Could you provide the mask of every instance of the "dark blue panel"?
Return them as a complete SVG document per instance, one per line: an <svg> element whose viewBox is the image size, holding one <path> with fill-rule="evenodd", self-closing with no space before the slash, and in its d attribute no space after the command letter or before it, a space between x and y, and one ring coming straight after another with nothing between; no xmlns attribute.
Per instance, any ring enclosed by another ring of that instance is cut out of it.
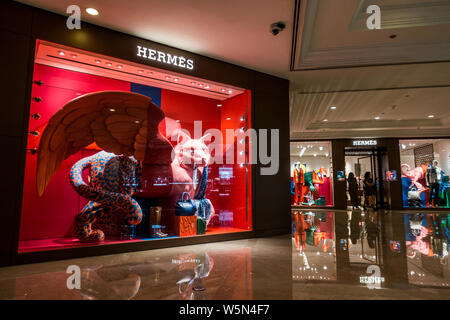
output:
<svg viewBox="0 0 450 320"><path fill-rule="evenodd" d="M161 107L161 89L156 87L148 86L140 84L135 83L131 83L131 92L133 92L141 94L150 97L152 100L157 106Z"/></svg>

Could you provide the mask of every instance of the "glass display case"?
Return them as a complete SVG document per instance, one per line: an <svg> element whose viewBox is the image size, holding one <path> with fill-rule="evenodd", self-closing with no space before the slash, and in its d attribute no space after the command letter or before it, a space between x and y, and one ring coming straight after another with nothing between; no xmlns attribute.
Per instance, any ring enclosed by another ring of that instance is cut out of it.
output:
<svg viewBox="0 0 450 320"><path fill-rule="evenodd" d="M213 82L43 41L38 41L35 58L29 124L20 231L19 253L94 245L157 240L178 237L207 236L213 234L248 231L252 230L251 195L251 167L247 164L250 141L244 132L251 127L250 118L251 95L249 90Z"/></svg>
<svg viewBox="0 0 450 320"><path fill-rule="evenodd" d="M291 142L290 150L291 194L291 205L310 206L322 206L333 207L333 192L332 188L333 180L333 169L331 153L331 142L327 141L314 142L306 141L304 142Z"/></svg>

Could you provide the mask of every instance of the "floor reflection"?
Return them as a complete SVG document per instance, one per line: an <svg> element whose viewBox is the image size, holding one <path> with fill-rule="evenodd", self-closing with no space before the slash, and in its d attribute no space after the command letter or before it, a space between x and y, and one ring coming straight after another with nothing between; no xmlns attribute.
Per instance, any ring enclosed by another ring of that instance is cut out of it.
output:
<svg viewBox="0 0 450 320"><path fill-rule="evenodd" d="M448 260L450 215L446 213L386 212L360 211L346 212L300 211L291 211L291 233L283 236L239 240L86 258L0 268L0 299L170 299L182 300L235 299L450 299L450 269ZM66 273L68 266L80 266L80 288L70 290L67 285L70 274Z"/></svg>
<svg viewBox="0 0 450 320"><path fill-rule="evenodd" d="M338 285L350 285L372 289L448 288L450 284L450 269L448 261L448 250L450 242L449 231L450 214L444 213L393 213L355 210L347 212L328 212L292 211L292 240L293 244L292 275L293 281L299 283L328 283Z"/></svg>

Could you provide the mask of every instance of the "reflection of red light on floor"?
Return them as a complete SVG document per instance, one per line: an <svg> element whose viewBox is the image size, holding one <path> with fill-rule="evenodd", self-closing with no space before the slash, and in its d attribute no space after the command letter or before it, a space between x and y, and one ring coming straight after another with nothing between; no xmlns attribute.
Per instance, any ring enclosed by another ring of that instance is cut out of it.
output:
<svg viewBox="0 0 450 320"><path fill-rule="evenodd" d="M143 240L142 239L124 240L116 238L116 239L105 240L104 242L100 243L90 243L80 242L77 238L71 237L65 238L54 238L46 239L30 240L20 241L18 253L51 250L73 248L77 247L90 246L122 243L129 242L138 242L143 241L162 240L158 238L153 239L147 238ZM209 226L206 235L209 235L240 232L248 232L248 230L238 228L230 227L214 227L210 227Z"/></svg>

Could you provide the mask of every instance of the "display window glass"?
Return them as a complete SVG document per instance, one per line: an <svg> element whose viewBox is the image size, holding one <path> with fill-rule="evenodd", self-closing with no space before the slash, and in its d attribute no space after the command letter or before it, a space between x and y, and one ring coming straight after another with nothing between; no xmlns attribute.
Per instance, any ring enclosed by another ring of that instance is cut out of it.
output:
<svg viewBox="0 0 450 320"><path fill-rule="evenodd" d="M400 140L400 149L401 171L403 207L426 208L450 208L450 202L449 178L450 170L450 139L418 139L416 140Z"/></svg>
<svg viewBox="0 0 450 320"><path fill-rule="evenodd" d="M145 241L247 231L252 230L251 193L251 168L240 154L248 154L250 139L241 139L237 133L251 127L250 118L251 94L248 90L96 54L38 40L34 68L20 230L19 252L24 252L116 243ZM232 130L236 135L225 135Z"/></svg>
<svg viewBox="0 0 450 320"><path fill-rule="evenodd" d="M304 142L291 142L290 147L291 199L291 205L310 206L333 206L333 202L332 181L333 173L331 151L331 142L327 141L321 141L317 142L309 141Z"/></svg>

